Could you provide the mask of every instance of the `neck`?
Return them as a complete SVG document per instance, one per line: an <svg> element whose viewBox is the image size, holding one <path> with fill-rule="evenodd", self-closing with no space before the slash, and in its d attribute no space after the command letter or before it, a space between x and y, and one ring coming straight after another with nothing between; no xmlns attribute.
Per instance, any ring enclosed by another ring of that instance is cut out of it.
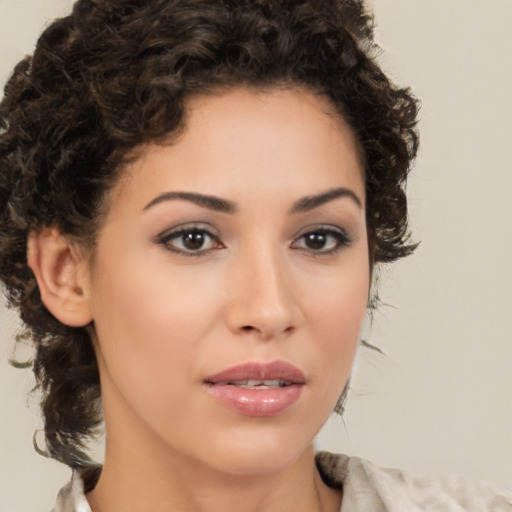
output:
<svg viewBox="0 0 512 512"><path fill-rule="evenodd" d="M130 454L125 452L121 457L107 452L101 476L94 490L87 496L93 512L132 512L143 510L151 510L162 512L339 512L342 495L324 484L315 466L313 448L309 447L294 464L275 473L260 475L239 475L225 474L179 455L163 464L155 464L155 458L148 464L144 464L144 458L131 459Z"/></svg>
<svg viewBox="0 0 512 512"><path fill-rule="evenodd" d="M270 423L261 420L254 429L251 425L230 429L230 435L217 428L219 442L213 446L204 443L202 437L207 436L206 427L202 426L197 431L183 433L178 429L178 435L188 435L186 444L170 443L166 431L162 433L148 427L143 418L136 414L117 395L112 400L107 386L103 392L104 414L106 430L106 448L103 469L95 488L87 496L93 512L139 512L144 509L159 512L339 512L342 494L324 484L316 468L312 443L301 450L296 449L301 437L290 437L290 427L287 421ZM208 443L216 443L217 437L208 437ZM282 431L289 433L287 438Z"/></svg>

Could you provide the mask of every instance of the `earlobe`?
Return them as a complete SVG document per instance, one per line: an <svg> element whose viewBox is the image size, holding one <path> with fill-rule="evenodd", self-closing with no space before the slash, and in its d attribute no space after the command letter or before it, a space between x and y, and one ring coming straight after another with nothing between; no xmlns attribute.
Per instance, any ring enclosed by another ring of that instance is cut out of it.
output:
<svg viewBox="0 0 512 512"><path fill-rule="evenodd" d="M55 228L45 228L40 231L30 233L28 240L27 258L29 266L35 274L42 300L48 310L62 323L74 327L80 327L89 324L92 319L82 275L80 271L82 265L76 252L66 238Z"/></svg>

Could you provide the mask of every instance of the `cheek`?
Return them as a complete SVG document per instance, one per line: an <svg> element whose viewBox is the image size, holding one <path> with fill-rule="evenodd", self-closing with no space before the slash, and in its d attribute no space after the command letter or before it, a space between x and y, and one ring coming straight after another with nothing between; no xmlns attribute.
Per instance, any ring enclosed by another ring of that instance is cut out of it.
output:
<svg viewBox="0 0 512 512"><path fill-rule="evenodd" d="M313 338L316 345L316 350L324 370L323 388L325 393L339 393L348 379L360 338L361 327L367 310L369 283L369 272L366 258L363 253L360 260L355 260L355 264L350 266L350 271L343 271L328 281L319 286L311 301L311 320L310 328L314 330Z"/></svg>
<svg viewBox="0 0 512 512"><path fill-rule="evenodd" d="M169 390L175 381L185 382L193 378L195 374L193 366L207 337L207 333L216 314L216 291L219 286L214 286L213 277L203 279L196 275L193 281L185 268L172 273L168 265L162 264L162 257L141 260L132 256L127 252L122 260L101 269L95 277L93 312L98 340L99 355L103 360L104 371L118 386L143 398L151 390Z"/></svg>
<svg viewBox="0 0 512 512"><path fill-rule="evenodd" d="M359 341L360 332L366 309L366 300L350 301L339 300L336 302L332 301L317 315L318 321L316 338L320 347L321 358L325 369L332 372L331 378L333 383L343 381L350 371Z"/></svg>

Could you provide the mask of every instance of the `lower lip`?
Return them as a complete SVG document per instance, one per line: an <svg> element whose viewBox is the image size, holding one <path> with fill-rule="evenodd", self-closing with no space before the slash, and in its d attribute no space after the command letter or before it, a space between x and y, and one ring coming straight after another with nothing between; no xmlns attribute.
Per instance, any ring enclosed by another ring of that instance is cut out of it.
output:
<svg viewBox="0 0 512 512"><path fill-rule="evenodd" d="M285 411L298 401L303 389L303 385L295 384L278 388L254 389L247 389L231 385L220 385L208 384L207 388L209 392L222 403L231 409L241 414L256 417L270 417L275 416Z"/></svg>

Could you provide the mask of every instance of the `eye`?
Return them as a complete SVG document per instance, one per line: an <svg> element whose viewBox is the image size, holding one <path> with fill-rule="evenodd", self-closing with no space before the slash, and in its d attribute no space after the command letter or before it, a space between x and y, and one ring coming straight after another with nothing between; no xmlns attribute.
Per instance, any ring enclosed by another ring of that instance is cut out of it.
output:
<svg viewBox="0 0 512 512"><path fill-rule="evenodd" d="M165 233L158 238L158 243L164 245L168 250L189 256L194 256L201 255L211 250L224 247L219 239L207 229L195 227L189 228L183 228Z"/></svg>
<svg viewBox="0 0 512 512"><path fill-rule="evenodd" d="M343 247L348 245L351 241L345 232L341 230L329 227L323 228L324 227L306 232L296 239L292 245L292 249L301 249L312 253L323 254L329 254L334 253Z"/></svg>

